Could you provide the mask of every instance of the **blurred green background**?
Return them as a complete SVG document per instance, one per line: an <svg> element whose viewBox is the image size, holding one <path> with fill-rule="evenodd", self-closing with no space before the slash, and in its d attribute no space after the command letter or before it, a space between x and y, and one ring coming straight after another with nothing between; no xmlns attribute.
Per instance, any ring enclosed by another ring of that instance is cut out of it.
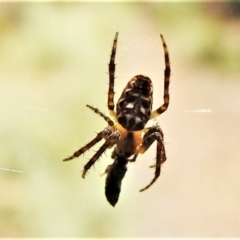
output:
<svg viewBox="0 0 240 240"><path fill-rule="evenodd" d="M240 83L240 5L236 2L216 3L81 3L0 3L0 132L1 151L0 156L0 237L92 237L96 238L119 237L137 238L158 237L240 237L240 173L239 125ZM164 62L162 45L158 34L163 33L169 49L172 72L170 88L170 105L168 110L157 119L165 135L166 149L168 159L162 168L162 174L156 183L149 189L142 193L138 191L152 180L154 169L147 168L154 163L156 145L152 147L134 163L129 164L128 171L123 181L122 190L119 201L113 209L106 200L104 194L105 176L99 177L111 162L111 149L93 167L84 181L81 177L81 172L84 165L100 146L99 144L78 159L65 163L61 161L89 141L107 125L102 119L85 107L86 103L92 105L107 113L108 63L113 39L116 31L120 31L116 59L116 102L128 80L138 74L146 74L152 79L154 87L154 109L163 103L163 78Z"/></svg>

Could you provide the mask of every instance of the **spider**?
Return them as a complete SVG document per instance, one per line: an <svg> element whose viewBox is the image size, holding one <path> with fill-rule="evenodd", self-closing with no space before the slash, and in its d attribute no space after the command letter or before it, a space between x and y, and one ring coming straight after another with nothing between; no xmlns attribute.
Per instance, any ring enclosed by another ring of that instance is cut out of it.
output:
<svg viewBox="0 0 240 240"><path fill-rule="evenodd" d="M108 108L111 118L107 116L94 107L85 105L105 120L108 125L103 131L99 132L95 138L77 151L71 156L62 161L68 161L78 157L104 138L104 143L84 167L82 177L85 178L86 173L107 149L114 147L112 154L113 164L109 165L105 171L106 176L105 193L106 197L109 203L114 207L118 200L121 189L121 184L127 170L127 166L128 162L134 162L139 154L143 154L152 144L155 140L157 142L156 163L153 167L155 167L155 172L154 177L148 185L140 190L141 192L147 189L156 181L160 174L161 170L161 166L166 160L166 155L164 145L164 135L159 125L154 125L150 127L145 127L148 121L155 118L167 110L169 102L170 66L169 53L163 35L159 34L163 45L165 62L164 79L164 102L157 110L152 111L153 88L150 78L144 75L136 75L128 82L121 95L116 105L116 111L114 110L115 106L114 101L115 59L118 36L118 32L116 32L112 48L109 65L109 78L108 101Z"/></svg>

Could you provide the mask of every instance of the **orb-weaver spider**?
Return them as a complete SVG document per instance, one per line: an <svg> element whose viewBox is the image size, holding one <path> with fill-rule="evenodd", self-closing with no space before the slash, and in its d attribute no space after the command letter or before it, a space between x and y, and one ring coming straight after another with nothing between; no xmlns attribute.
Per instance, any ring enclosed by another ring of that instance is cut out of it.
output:
<svg viewBox="0 0 240 240"><path fill-rule="evenodd" d="M101 113L98 109L89 105L85 105L103 118L109 125L102 131L91 141L72 155L63 161L71 160L78 157L101 140L105 138L105 142L84 167L82 177L84 178L87 172L100 156L109 148L115 147L112 154L114 160L113 164L109 165L105 171L107 175L106 179L105 194L108 201L113 207L117 203L121 188L121 183L127 170L126 163L135 161L139 153L142 154L149 148L154 141L157 141L157 148L155 169L155 173L154 177L150 183L140 191L146 190L156 181L160 174L161 168L161 164L166 161L166 157L164 145L164 136L161 129L157 124L151 127L145 128L145 126L149 120L155 118L167 110L169 103L170 64L167 46L162 35L160 35L163 45L165 61L164 82L164 103L156 110L152 112L152 100L153 89L151 79L144 75L137 75L128 82L117 103L116 112L114 110L114 91L115 69L115 58L117 45L118 31L114 39L109 66L109 79L108 102L108 108L111 118Z"/></svg>

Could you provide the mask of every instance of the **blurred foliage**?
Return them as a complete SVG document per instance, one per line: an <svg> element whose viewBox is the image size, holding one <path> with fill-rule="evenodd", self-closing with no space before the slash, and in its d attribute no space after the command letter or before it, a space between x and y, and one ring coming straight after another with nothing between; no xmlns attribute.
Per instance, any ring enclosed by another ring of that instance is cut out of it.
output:
<svg viewBox="0 0 240 240"><path fill-rule="evenodd" d="M222 73L231 73L236 74L239 70L238 63L240 60L240 45L236 43L240 42L240 32L239 27L240 23L238 19L239 15L236 13L240 7L240 2L229 2L231 1L218 3L217 2L209 3L174 3L170 4L166 3L160 4L154 4L151 8L154 16L161 21L163 15L165 19L164 24L176 35L172 37L177 41L180 41L181 49L179 49L182 55L186 57L185 61L189 61L188 64L198 64L192 67L208 67L221 72Z"/></svg>

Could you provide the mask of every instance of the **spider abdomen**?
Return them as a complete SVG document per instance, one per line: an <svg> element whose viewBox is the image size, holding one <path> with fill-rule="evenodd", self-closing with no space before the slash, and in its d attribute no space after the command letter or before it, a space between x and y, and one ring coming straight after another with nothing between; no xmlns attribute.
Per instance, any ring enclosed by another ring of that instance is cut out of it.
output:
<svg viewBox="0 0 240 240"><path fill-rule="evenodd" d="M130 80L127 85L123 91L121 96L118 101L116 110L117 114L117 120L123 127L129 131L135 131L142 130L148 121L150 117L152 108L152 92L153 92L151 79L146 76L142 75L137 75Z"/></svg>

